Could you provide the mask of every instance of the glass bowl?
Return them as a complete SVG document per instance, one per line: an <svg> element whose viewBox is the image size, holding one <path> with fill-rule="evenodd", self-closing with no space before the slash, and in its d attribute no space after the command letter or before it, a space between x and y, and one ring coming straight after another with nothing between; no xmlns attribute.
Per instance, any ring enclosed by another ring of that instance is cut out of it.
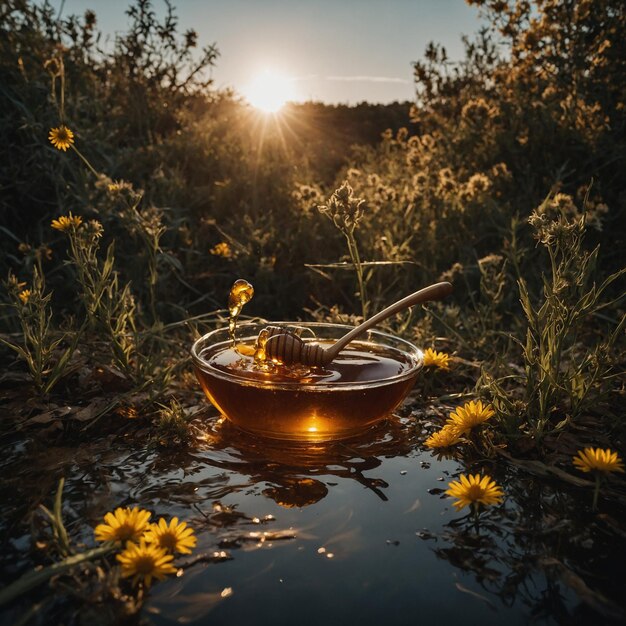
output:
<svg viewBox="0 0 626 626"><path fill-rule="evenodd" d="M206 334L195 342L191 351L196 374L208 399L228 420L241 429L270 438L304 441L324 441L352 437L370 428L391 414L411 390L423 363L423 352L408 341L373 329L352 342L325 368L308 369L302 366L295 369L272 365L269 371L255 366L251 354L259 332L268 325L300 327L303 341L315 341L327 347L351 330L351 326L316 322L256 322L239 324L236 331L237 352L233 349L226 327Z"/></svg>

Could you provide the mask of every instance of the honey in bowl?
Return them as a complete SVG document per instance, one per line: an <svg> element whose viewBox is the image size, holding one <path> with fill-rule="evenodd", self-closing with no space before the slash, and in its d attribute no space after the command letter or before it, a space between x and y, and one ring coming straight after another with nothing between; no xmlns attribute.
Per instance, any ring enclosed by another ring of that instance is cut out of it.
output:
<svg viewBox="0 0 626 626"><path fill-rule="evenodd" d="M236 343L233 347L227 328L216 330L198 340L193 346L192 353L197 376L207 397L226 418L242 429L273 438L309 441L319 441L349 437L364 431L391 414L412 388L422 364L422 352L407 341L378 331L369 331L362 340L354 340L327 367L285 366L279 363L264 363L255 358L259 334L267 327L266 323L239 324ZM309 323L300 325L305 340L328 346L344 335L351 327L335 324ZM282 327L285 323L273 323Z"/></svg>

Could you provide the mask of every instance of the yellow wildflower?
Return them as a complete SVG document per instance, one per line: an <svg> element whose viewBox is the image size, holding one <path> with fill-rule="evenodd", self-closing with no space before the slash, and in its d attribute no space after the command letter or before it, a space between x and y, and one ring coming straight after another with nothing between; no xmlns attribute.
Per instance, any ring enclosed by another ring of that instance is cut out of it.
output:
<svg viewBox="0 0 626 626"><path fill-rule="evenodd" d="M27 304L32 294L30 289L25 289L21 291L20 291L18 295L23 304Z"/></svg>
<svg viewBox="0 0 626 626"><path fill-rule="evenodd" d="M466 476L462 474L459 481L453 481L448 484L449 488L445 493L451 497L459 499L452 504L458 511L466 506L474 503L478 503L486 505L499 504L503 498L503 490L487 475L481 477L480 474Z"/></svg>
<svg viewBox="0 0 626 626"><path fill-rule="evenodd" d="M65 151L74 144L74 133L69 128L64 125L62 125L57 128L51 128L49 135L49 140L55 148Z"/></svg>
<svg viewBox="0 0 626 626"><path fill-rule="evenodd" d="M210 251L211 255L220 256L224 258L232 258L233 255L232 250L227 242L220 242L213 247Z"/></svg>
<svg viewBox="0 0 626 626"><path fill-rule="evenodd" d="M490 404L485 405L480 401L466 403L463 407L458 407L450 415L446 423L457 429L459 434L468 434L476 426L481 424L492 417L495 413Z"/></svg>
<svg viewBox="0 0 626 626"><path fill-rule="evenodd" d="M573 463L580 471L587 472L624 472L624 464L618 454L610 449L593 448L589 447L579 451L573 458Z"/></svg>
<svg viewBox="0 0 626 626"><path fill-rule="evenodd" d="M119 507L112 513L110 512L105 515L104 520L106 523L96 526L95 531L95 537L97 541L117 541L138 540L149 527L149 520L151 513L145 510L141 510L136 507L132 509Z"/></svg>
<svg viewBox="0 0 626 626"><path fill-rule="evenodd" d="M148 544L141 538L138 545L130 541L127 542L125 550L116 556L122 567L122 577L128 577L133 576L133 582L136 583L142 579L147 587L152 583L152 577L162 581L169 574L176 574L176 569L172 563L174 557L163 549L154 544Z"/></svg>
<svg viewBox="0 0 626 626"><path fill-rule="evenodd" d="M425 367L431 366L436 367L440 369L449 370L449 355L443 352L437 352L431 348L427 348L424 352L423 363Z"/></svg>
<svg viewBox="0 0 626 626"><path fill-rule="evenodd" d="M429 448L444 448L449 447L459 442L460 438L458 430L450 425L445 425L445 426L431 435L424 443L425 446Z"/></svg>
<svg viewBox="0 0 626 626"><path fill-rule="evenodd" d="M52 220L51 225L54 229L61 231L67 231L73 228L77 228L82 222L82 218L78 216L73 216L71 211L68 216L61 216L57 219Z"/></svg>
<svg viewBox="0 0 626 626"><path fill-rule="evenodd" d="M186 554L190 554L193 548L195 548L197 540L195 536L192 528L188 527L186 522L179 522L178 517L173 517L169 525L162 517L157 524L152 524L145 535L146 542L154 544L172 553L177 552Z"/></svg>

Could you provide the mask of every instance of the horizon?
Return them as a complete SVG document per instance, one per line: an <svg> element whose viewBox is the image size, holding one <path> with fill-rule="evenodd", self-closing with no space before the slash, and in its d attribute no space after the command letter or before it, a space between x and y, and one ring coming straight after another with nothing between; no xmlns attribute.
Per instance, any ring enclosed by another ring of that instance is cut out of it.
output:
<svg viewBox="0 0 626 626"><path fill-rule="evenodd" d="M347 0L318 0L314 2L287 2L283 0L269 0L264 3L262 14L257 12L258 4L251 0L213 0L208 3L197 0L186 0L173 5L180 34L192 28L198 33L198 48L214 43L220 53L210 73L215 89L232 89L248 99L263 75L270 73L279 76L285 93L281 100L297 103L318 102L331 105L386 104L416 100L412 63L422 58L425 48L430 41L444 45L451 61L463 58L462 35L474 35L482 24L478 11L461 0L434 1L391 0L384 3L373 0L364 0L357 6ZM98 29L102 32L105 45L112 43L116 34L126 30L129 20L125 12L131 2L127 0L110 0L105 4L95 0L51 0L50 5L63 17L83 14L88 8L96 12ZM159 17L165 15L165 3L153 2L151 7ZM276 89L273 82L265 91Z"/></svg>

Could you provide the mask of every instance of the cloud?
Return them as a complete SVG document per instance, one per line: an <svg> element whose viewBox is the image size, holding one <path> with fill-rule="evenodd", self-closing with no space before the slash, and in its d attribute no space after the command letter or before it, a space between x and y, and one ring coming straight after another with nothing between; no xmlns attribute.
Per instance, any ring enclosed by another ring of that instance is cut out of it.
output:
<svg viewBox="0 0 626 626"><path fill-rule="evenodd" d="M363 82L386 83L398 83L407 84L412 83L412 80L394 77L372 76L328 76L325 80L347 82Z"/></svg>

